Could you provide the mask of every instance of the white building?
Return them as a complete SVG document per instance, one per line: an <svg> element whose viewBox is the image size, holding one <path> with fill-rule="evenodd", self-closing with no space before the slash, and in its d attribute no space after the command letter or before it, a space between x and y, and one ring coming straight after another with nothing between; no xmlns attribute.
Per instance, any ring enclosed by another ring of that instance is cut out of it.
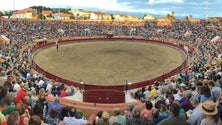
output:
<svg viewBox="0 0 222 125"><path fill-rule="evenodd" d="M94 11L85 10L77 9L79 10L73 9L69 12L72 13L75 19L79 19L86 20L90 19L91 20L109 20L111 18L110 14L106 12L102 12Z"/></svg>
<svg viewBox="0 0 222 125"><path fill-rule="evenodd" d="M156 18L150 15L146 15L144 18L144 20L154 20Z"/></svg>
<svg viewBox="0 0 222 125"><path fill-rule="evenodd" d="M56 13L52 15L54 18L54 19L61 20L69 20L71 15L70 14L62 13Z"/></svg>
<svg viewBox="0 0 222 125"><path fill-rule="evenodd" d="M91 12L90 17L91 20L107 20L111 19L111 15L105 12Z"/></svg>
<svg viewBox="0 0 222 125"><path fill-rule="evenodd" d="M27 8L26 9L15 11L11 17L12 18L26 18L33 19L37 18L37 9Z"/></svg>
<svg viewBox="0 0 222 125"><path fill-rule="evenodd" d="M128 16L124 14L114 14L114 19L117 21L124 21L128 20Z"/></svg>
<svg viewBox="0 0 222 125"><path fill-rule="evenodd" d="M51 10L44 10L46 11L42 11L42 13L46 19L48 19L53 18L51 17L53 13L52 12Z"/></svg>
<svg viewBox="0 0 222 125"><path fill-rule="evenodd" d="M131 21L139 21L139 18L136 16L128 16L128 20Z"/></svg>
<svg viewBox="0 0 222 125"><path fill-rule="evenodd" d="M78 9L73 9L68 12L72 13L75 19L89 19L90 17L90 15L92 11L80 10L82 9L78 10L80 9L76 10Z"/></svg>

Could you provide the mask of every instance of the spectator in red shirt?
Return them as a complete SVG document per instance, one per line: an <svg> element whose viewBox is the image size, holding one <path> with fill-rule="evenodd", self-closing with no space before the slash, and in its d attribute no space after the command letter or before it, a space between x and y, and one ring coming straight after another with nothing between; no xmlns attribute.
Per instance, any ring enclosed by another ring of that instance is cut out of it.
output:
<svg viewBox="0 0 222 125"><path fill-rule="evenodd" d="M65 87L64 89L60 91L60 97L63 97L68 96L68 92L67 94L66 89Z"/></svg>
<svg viewBox="0 0 222 125"><path fill-rule="evenodd" d="M27 96L27 92L29 88L28 89L28 85L24 85L18 92L17 96L15 98L15 103L17 103L22 102L25 96Z"/></svg>

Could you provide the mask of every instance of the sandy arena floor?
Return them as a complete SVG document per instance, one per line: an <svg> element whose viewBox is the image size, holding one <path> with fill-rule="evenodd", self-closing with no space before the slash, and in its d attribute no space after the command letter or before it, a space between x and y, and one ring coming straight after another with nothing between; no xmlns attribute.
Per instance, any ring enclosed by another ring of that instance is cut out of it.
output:
<svg viewBox="0 0 222 125"><path fill-rule="evenodd" d="M185 60L185 55L181 52L176 49L169 47L159 45L155 44L138 42L116 41L111 42L104 41L99 42L90 42L74 43L59 45L59 51L57 52L55 46L39 51L34 57L34 61L40 66L49 72L55 74L64 78L79 82L81 78L86 84L101 85L121 85L126 83L126 80L133 83L150 79L156 77L172 70L181 64Z"/></svg>

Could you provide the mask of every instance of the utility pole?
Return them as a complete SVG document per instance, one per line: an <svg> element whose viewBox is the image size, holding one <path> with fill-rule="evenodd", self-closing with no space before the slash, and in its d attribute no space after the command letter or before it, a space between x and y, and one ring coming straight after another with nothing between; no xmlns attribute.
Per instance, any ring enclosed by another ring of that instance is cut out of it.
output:
<svg viewBox="0 0 222 125"><path fill-rule="evenodd" d="M15 0L13 0L13 11L15 11Z"/></svg>
<svg viewBox="0 0 222 125"><path fill-rule="evenodd" d="M44 15L43 10L44 12L44 6L42 4L42 9L41 18L44 19Z"/></svg>
<svg viewBox="0 0 222 125"><path fill-rule="evenodd" d="M152 10L153 12L152 5L152 4L150 4L150 14L152 17L153 13Z"/></svg>
<svg viewBox="0 0 222 125"><path fill-rule="evenodd" d="M152 13L153 9L152 8L154 0L148 0L150 7L150 14L152 17L153 11Z"/></svg>
<svg viewBox="0 0 222 125"><path fill-rule="evenodd" d="M179 15L179 20L180 18L181 5L180 1L178 1L178 5Z"/></svg>
<svg viewBox="0 0 222 125"><path fill-rule="evenodd" d="M209 7L208 3L209 4L208 1L209 0L206 0L206 20L208 20L208 5Z"/></svg>

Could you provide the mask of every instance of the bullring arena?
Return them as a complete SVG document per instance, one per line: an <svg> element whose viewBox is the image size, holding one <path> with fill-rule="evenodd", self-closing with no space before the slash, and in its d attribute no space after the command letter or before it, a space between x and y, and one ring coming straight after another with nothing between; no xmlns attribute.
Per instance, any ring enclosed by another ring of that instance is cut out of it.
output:
<svg viewBox="0 0 222 125"><path fill-rule="evenodd" d="M75 107L83 110L84 114L89 116L93 113L95 113L102 109L111 112L114 108L118 108L122 113L126 105L133 104L138 108L142 108L141 103L133 98L129 92L125 93L123 91L154 84L154 82L163 80L181 71L187 64L187 55L183 48L177 45L170 43L156 40L124 38L100 38L88 39L84 38L76 39L68 39L59 41L58 51L56 50L56 46L54 42L49 42L46 40L38 41L35 45L32 57L33 68L40 72L44 73L47 77L64 83L70 85L75 85L75 86L85 90L84 93L78 93L74 96L65 97L60 99L62 104L66 106L76 105ZM125 82L133 82L130 85ZM53 100L53 98L48 98L48 100ZM84 80L84 84L80 83Z"/></svg>
<svg viewBox="0 0 222 125"><path fill-rule="evenodd" d="M135 109L139 110L139 117L144 118L143 111L148 110L146 105L152 105L153 110L160 100L166 107L171 105L176 92L178 100L188 98L192 94L199 97L199 88L202 93L204 89L210 90L207 85L210 80L214 80L220 85L222 73L222 57L221 59L222 39L211 41L222 30L206 28L209 22L197 22L197 23L178 21L172 22L170 26L160 26L155 22L125 22L122 24L118 22L94 21L75 22L27 20L18 20L6 19L0 21L1 28L0 32L11 39L10 41L0 39L6 43L0 42L1 53L0 62L2 90L8 90L2 94L4 99L9 93L15 105L20 104L26 104L28 99L38 102L45 103L51 105L59 105L62 111L57 115L62 115L67 107L71 109L75 108L81 111L91 125L95 122L98 111L106 111L113 117L117 110L126 119L129 105L133 105ZM108 37L101 32L113 29L117 29L112 31L112 35ZM34 110L35 105L31 107L33 115L40 115L44 118L43 108L42 113L37 114ZM186 36L187 27L192 27L192 35ZM59 27L64 29L64 34L59 34L55 29ZM85 29L89 26L93 29L88 36ZM134 25L135 29L133 35L130 31ZM58 52L56 49L56 41L58 41ZM175 105L180 108L177 101ZM9 88L13 86L17 86L17 88ZM8 28L13 26L13 30ZM166 113L171 110L166 109ZM63 123L63 117L60 121ZM184 118L185 121L190 118ZM27 36L32 35L32 38ZM32 29L30 31L25 29Z"/></svg>
<svg viewBox="0 0 222 125"><path fill-rule="evenodd" d="M85 84L96 85L108 86L117 85L125 85L126 81L130 82L135 83L151 79L169 72L179 66L186 59L186 55L180 50L172 47L159 44L155 43L132 40L125 41L120 39L114 41L110 40L106 41L101 40L96 41L96 40L68 43L59 45L59 50L57 53L55 45L38 51L34 56L35 63L44 69L44 70L68 80L77 81L77 82L84 81Z"/></svg>

